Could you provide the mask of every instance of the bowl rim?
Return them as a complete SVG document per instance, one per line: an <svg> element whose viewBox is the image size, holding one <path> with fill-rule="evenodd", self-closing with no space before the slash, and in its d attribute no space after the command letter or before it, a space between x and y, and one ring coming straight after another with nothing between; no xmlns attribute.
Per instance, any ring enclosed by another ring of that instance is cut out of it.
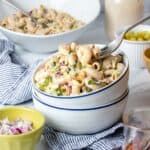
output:
<svg viewBox="0 0 150 150"><path fill-rule="evenodd" d="M33 98L33 103L35 100L44 105L50 107L54 109L69 111L91 111L99 109L104 109L110 107L119 103L125 100L127 100L126 98L129 94L129 89L128 89L121 95L123 96L121 96L113 101L113 102L106 104L95 107L89 108L68 108L57 106L51 105L44 102L40 100L40 99L36 94L35 96L35 92L32 96Z"/></svg>
<svg viewBox="0 0 150 150"><path fill-rule="evenodd" d="M35 129L33 129L33 130L26 133L19 134L15 135L1 135L0 133L0 138L16 138L30 135L35 133L44 127L45 123L45 118L43 114L39 111L35 109L21 106L7 106L9 107L1 108L0 109L0 113L2 111L14 109L12 110L19 110L28 111L32 111L34 113L38 113L39 117L40 115L42 119L41 126L39 128Z"/></svg>
<svg viewBox="0 0 150 150"><path fill-rule="evenodd" d="M120 52L119 54L123 55L124 60L126 63L125 69L124 70L117 80L116 80L109 84L99 89L95 90L94 91L83 94L78 95L74 96L56 96L49 93L47 93L43 91L42 91L35 86L34 79L35 74L39 68L40 67L46 62L48 61L50 57L57 54L58 53L54 53L52 54L46 59L37 65L37 66L33 72L32 77L32 88L36 91L43 95L54 98L61 99L75 99L79 98L93 95L103 91L111 87L117 83L126 75L129 70L129 61L127 57L124 52ZM98 44L93 44L96 45L97 47L101 47L104 45Z"/></svg>
<svg viewBox="0 0 150 150"><path fill-rule="evenodd" d="M74 32L82 30L86 28L90 25L96 20L99 15L101 11L101 2L99 0L95 0L97 4L98 8L97 14L92 18L94 19L92 19L87 23L80 27L76 29L67 31L65 32L61 32L56 34L42 35L29 34L18 32L4 28L5 27L0 26L0 31L1 29L4 33L5 32L16 35L17 36L27 37L32 38L40 38L42 39L47 38L51 38L60 36L64 36L71 33L75 33Z"/></svg>
<svg viewBox="0 0 150 150"><path fill-rule="evenodd" d="M146 54L147 51L150 51L150 48L148 48L144 50L143 55L145 61L150 62L150 56L149 58Z"/></svg>
<svg viewBox="0 0 150 150"><path fill-rule="evenodd" d="M132 41L125 39L123 39L123 42L126 42L128 44L138 44L136 45L143 44L150 44L150 41ZM140 24L142 25L139 25L131 30L132 31L139 28L144 28L145 27L149 28L150 31L150 25ZM116 39L120 34L120 32L124 30L126 27L123 27L125 28L118 30L115 34Z"/></svg>

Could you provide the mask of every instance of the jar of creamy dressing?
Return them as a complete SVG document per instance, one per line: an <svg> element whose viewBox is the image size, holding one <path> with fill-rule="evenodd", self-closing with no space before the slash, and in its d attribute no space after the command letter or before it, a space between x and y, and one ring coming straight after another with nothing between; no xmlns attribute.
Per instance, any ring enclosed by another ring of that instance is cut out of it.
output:
<svg viewBox="0 0 150 150"><path fill-rule="evenodd" d="M134 24L137 21L143 17L144 11L144 0L105 0L105 5L104 3L105 9L105 25L107 34L110 40L113 40L115 36L115 32L120 29L128 25Z"/></svg>

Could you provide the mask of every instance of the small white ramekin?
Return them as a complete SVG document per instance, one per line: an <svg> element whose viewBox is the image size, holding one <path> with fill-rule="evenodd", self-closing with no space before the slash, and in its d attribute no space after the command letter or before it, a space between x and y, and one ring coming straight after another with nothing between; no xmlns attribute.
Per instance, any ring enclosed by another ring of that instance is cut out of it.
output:
<svg viewBox="0 0 150 150"><path fill-rule="evenodd" d="M143 59L143 53L145 49L150 48L150 41L135 41L123 40L123 41L120 47L119 46L119 50L123 51L127 56L129 60L130 67L131 69L134 68L144 68L145 66ZM136 27L132 30L130 30L136 32L143 31L150 31L150 25L140 25ZM120 31L116 33L116 37L118 37L123 30L121 31L120 29Z"/></svg>

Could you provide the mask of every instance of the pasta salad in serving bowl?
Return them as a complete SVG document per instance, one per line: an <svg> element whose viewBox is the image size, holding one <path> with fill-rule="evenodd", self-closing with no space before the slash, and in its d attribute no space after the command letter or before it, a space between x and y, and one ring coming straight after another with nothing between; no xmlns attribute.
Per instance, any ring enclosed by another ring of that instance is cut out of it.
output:
<svg viewBox="0 0 150 150"><path fill-rule="evenodd" d="M101 54L99 45L90 44L86 45L82 45L74 43L59 46L58 53L51 55L48 59L38 66L33 75L33 93L35 93L45 102L49 104L56 105L62 106L60 105L71 107L86 107L104 104L113 100L119 97L124 93L127 88L128 82L128 63L127 58L123 55L114 55L116 56L111 55L106 58L102 59L98 58ZM83 105L79 104L83 103Z"/></svg>
<svg viewBox="0 0 150 150"><path fill-rule="evenodd" d="M86 31L96 19L100 12L100 4L99 0L81 0L83 1L78 0L74 1L75 0L61 0L63 1L55 0L49 0L47 1L39 0L27 2L26 0L19 1L17 0L12 0L12 2L30 14L36 21L36 24L30 17L26 17L22 12L17 12L3 2L0 2L0 30L11 40L15 43L21 46L26 50L33 52L46 53L55 51L60 44L64 43L68 43L74 41ZM32 45L31 43L32 40Z"/></svg>
<svg viewBox="0 0 150 150"><path fill-rule="evenodd" d="M0 26L1 26L9 30L27 34L43 35L56 34L63 32L71 31L83 26L84 24L84 23L76 19L70 15L66 13L58 11L54 9L48 9L43 5L42 4L38 7L40 8L35 8L27 13L32 17L31 19L28 15L27 17L23 12L18 12L12 15L8 16L1 20L0 21ZM33 17L35 20L32 20ZM37 23L35 22L36 19Z"/></svg>

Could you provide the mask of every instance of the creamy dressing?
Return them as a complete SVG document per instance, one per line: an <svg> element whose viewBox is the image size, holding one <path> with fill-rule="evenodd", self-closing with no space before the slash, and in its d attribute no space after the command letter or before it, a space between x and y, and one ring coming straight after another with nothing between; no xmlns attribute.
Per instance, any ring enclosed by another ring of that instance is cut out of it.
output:
<svg viewBox="0 0 150 150"><path fill-rule="evenodd" d="M115 33L117 30L122 28L126 26L134 23L142 17L144 13L144 0L105 0L105 23L106 31L110 40L114 39Z"/></svg>

